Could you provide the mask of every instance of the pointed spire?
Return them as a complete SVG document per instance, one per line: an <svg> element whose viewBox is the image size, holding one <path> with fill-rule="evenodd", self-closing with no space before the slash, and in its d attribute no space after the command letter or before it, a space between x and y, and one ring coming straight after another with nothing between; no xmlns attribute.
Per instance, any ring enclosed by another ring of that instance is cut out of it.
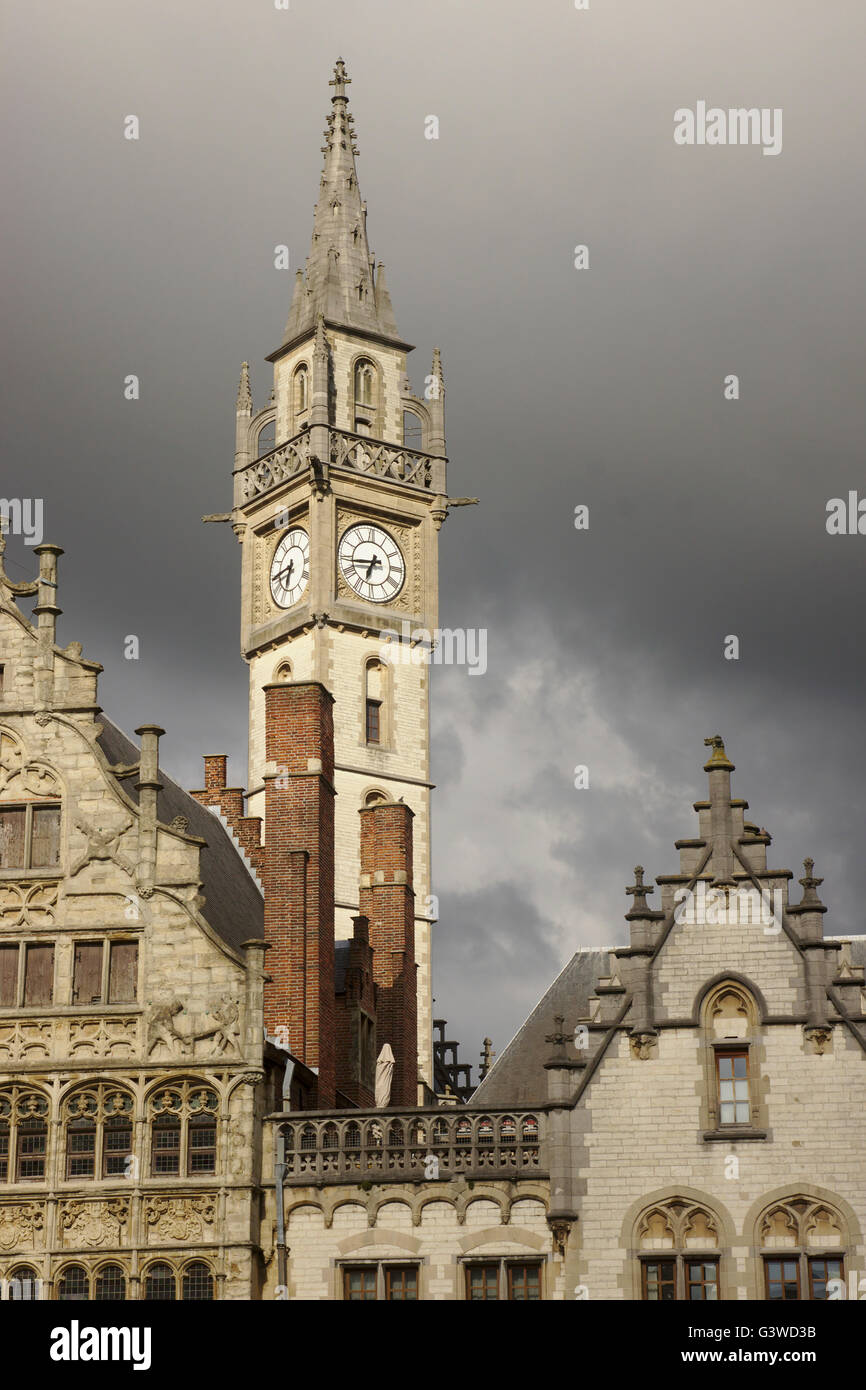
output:
<svg viewBox="0 0 866 1390"><path fill-rule="evenodd" d="M311 248L304 275L297 275L285 335L286 343L314 330L318 314L323 313L329 324L372 332L400 341L387 289L383 283L381 296L375 285L366 229L366 206L361 199L355 164L356 150L354 122L349 110L346 89L351 80L341 57L336 64L330 85L335 89L324 135L324 164L315 211Z"/></svg>
<svg viewBox="0 0 866 1390"><path fill-rule="evenodd" d="M398 331L391 300L385 277L385 268L383 263L379 263L375 283L375 305L381 326L385 332L396 335Z"/></svg>
<svg viewBox="0 0 866 1390"><path fill-rule="evenodd" d="M251 415L253 405L249 374L249 363L245 361L242 365L237 398L237 412Z"/></svg>

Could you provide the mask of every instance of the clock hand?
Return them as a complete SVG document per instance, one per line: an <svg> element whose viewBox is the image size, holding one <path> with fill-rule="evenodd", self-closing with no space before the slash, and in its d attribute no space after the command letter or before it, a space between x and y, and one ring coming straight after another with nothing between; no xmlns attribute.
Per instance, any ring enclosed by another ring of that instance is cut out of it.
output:
<svg viewBox="0 0 866 1390"><path fill-rule="evenodd" d="M282 581L284 575L291 575L291 572L294 566L294 561L290 560L288 566L277 574L274 578L278 581Z"/></svg>

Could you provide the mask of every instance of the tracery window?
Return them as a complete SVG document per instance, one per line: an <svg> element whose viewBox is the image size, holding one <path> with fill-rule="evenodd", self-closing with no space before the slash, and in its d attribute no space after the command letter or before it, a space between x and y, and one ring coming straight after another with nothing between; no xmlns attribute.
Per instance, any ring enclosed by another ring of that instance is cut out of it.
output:
<svg viewBox="0 0 866 1390"><path fill-rule="evenodd" d="M766 1208L758 1223L758 1240L763 1266L763 1295L769 1301L824 1301L845 1296L845 1258L848 1240L846 1223L840 1212L829 1204L800 1194Z"/></svg>
<svg viewBox="0 0 866 1390"><path fill-rule="evenodd" d="M160 1088L151 1095L149 1105L151 1128L151 1174L155 1176L186 1174L192 1176L216 1171L216 1117L218 1109L218 1098L215 1092L197 1082L188 1081Z"/></svg>
<svg viewBox="0 0 866 1390"><path fill-rule="evenodd" d="M709 1209L683 1199L673 1198L645 1210L637 1222L636 1241L640 1266L640 1297L645 1301L717 1301L720 1296L719 1282L720 1262L717 1218Z"/></svg>
<svg viewBox="0 0 866 1390"><path fill-rule="evenodd" d="M97 1086L77 1091L65 1099L63 1109L66 1160L64 1177L77 1180L123 1176L129 1172L132 1153L133 1099L130 1094L107 1083L101 1083Z"/></svg>
<svg viewBox="0 0 866 1390"><path fill-rule="evenodd" d="M183 1301L193 1301L214 1300L214 1283L213 1276L207 1264L202 1261L193 1261L184 1267L182 1282L182 1295Z"/></svg>
<svg viewBox="0 0 866 1390"><path fill-rule="evenodd" d="M148 1267L145 1275L144 1288L144 1295L145 1301L176 1301L176 1280L174 1271L171 1266L164 1262L156 1262Z"/></svg>
<svg viewBox="0 0 866 1390"><path fill-rule="evenodd" d="M97 1271L95 1280L94 1297L95 1301L123 1301L126 1296L126 1284L124 1272L121 1266L115 1263L110 1263L102 1266Z"/></svg>
<svg viewBox="0 0 866 1390"><path fill-rule="evenodd" d="M0 1092L0 1182L31 1182L44 1180L46 1159L48 1102L45 1096L15 1086Z"/></svg>
<svg viewBox="0 0 866 1390"><path fill-rule="evenodd" d="M19 1265L11 1270L4 1282L4 1297L8 1300L14 1301L21 1300L30 1301L39 1299L41 1295L40 1281L36 1270L31 1265Z"/></svg>
<svg viewBox="0 0 866 1390"><path fill-rule="evenodd" d="M65 1267L61 1273L57 1285L56 1298L61 1301L69 1301L88 1300L90 1296L90 1283L87 1270L81 1265L73 1264Z"/></svg>

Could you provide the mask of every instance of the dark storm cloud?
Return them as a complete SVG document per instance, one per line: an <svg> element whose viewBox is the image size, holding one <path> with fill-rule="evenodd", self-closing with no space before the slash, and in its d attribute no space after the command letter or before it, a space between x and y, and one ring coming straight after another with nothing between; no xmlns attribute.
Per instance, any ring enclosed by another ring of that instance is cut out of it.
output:
<svg viewBox="0 0 866 1390"><path fill-rule="evenodd" d="M860 929L855 875L864 849L863 586L866 538L826 535L826 500L866 486L862 462L864 266L862 8L858 5L629 3L590 9L503 3L267 5L157 2L144 6L9 7L8 49L38 56L6 74L5 496L45 496L47 537L62 544L62 635L105 664L101 700L126 729L155 718L167 728L166 760L188 785L199 785L201 752L229 750L240 783L246 756L245 669L238 658L238 548L227 527L202 527L198 517L229 505L237 367L249 357L258 405L271 389L263 357L280 342L292 278L273 269L273 246L288 243L294 268L308 251L331 66L340 51L349 65L372 247L386 264L399 327L420 348L409 365L420 387L434 342L444 350L452 492L481 496L482 506L452 514L442 532L441 623L489 630L488 674L436 673L434 887L475 932L487 879L504 966L517 976L499 1011L503 1033L514 1030L542 987L511 953L525 948L526 903L550 974L578 943L618 939L632 864L669 872L703 786L703 737L720 731L739 770L734 784L777 838L773 863L794 868L808 851L824 874L829 930ZM673 111L698 102L784 108L784 151L771 160L752 148L680 148L673 143ZM486 996L491 945L462 957L463 926L438 927L437 1000L461 1037L478 1036L472 1001ZM141 401L123 402L123 377L140 374ZM140 115L142 140L121 139L125 114ZM590 791L572 788L575 763L591 766ZM122 659L126 634L141 637L141 661ZM723 660L723 637L740 635L741 660ZM590 531L573 530L575 504L590 506ZM723 400L726 374L740 376L741 400ZM590 269L573 269L575 244L589 245ZM439 116L440 140L424 140L424 117Z"/></svg>

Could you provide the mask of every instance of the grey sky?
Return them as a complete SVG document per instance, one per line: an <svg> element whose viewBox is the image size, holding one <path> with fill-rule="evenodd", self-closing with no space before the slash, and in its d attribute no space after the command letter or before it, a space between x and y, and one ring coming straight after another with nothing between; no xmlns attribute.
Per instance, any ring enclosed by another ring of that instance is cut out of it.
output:
<svg viewBox="0 0 866 1390"><path fill-rule="evenodd" d="M294 269L307 254L334 58L347 62L372 249L385 264L400 332L419 347L409 367L420 388L434 342L443 350L451 492L481 496L482 506L454 513L441 533L442 623L489 629L487 675L440 669L434 675L434 888L441 900L435 996L473 1061L487 1032L500 1050L574 946L622 939L625 886L638 859L655 875L676 867L673 839L694 833L691 801L704 795L703 737L722 732L753 815L775 835L771 864L795 869L814 854L833 933L862 929L857 882L864 847L863 592L866 537L828 537L826 500L866 486L863 459L865 12L857 2L592 0L588 13L568 3L292 3L288 13L242 0L56 5L6 4L3 496L44 496L47 537L61 544L61 635L104 664L102 703L126 730L151 719L165 725L164 761L187 786L200 785L200 753L228 750L236 782L245 775L246 669L238 657L238 548L226 527L202 527L199 516L228 507L238 364L249 357L258 406L271 390L265 355L280 343L293 276L273 270L273 246L288 243ZM672 113L698 102L784 109L784 150L676 147ZM141 376L141 401L123 401L123 376ZM141 660L123 661L123 637L140 636ZM141 118L140 142L121 138L127 113ZM575 504L590 505L590 531L574 532ZM573 790L574 764L590 766L590 790ZM723 377L740 376L741 400L723 400ZM740 635L741 660L722 659L727 633ZM575 244L589 245L590 270L573 269ZM440 139L424 139L426 115L439 116ZM9 556L30 570L33 557L14 541Z"/></svg>

